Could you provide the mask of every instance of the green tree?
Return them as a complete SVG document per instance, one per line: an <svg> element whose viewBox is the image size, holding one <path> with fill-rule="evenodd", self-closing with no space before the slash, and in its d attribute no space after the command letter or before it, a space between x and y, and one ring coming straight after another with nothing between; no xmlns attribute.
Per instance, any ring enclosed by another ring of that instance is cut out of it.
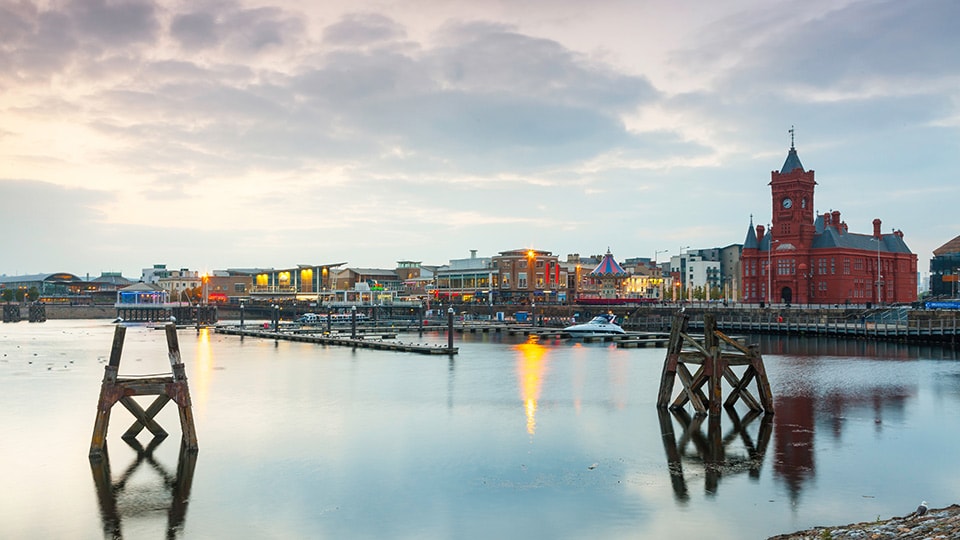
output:
<svg viewBox="0 0 960 540"><path fill-rule="evenodd" d="M22 302L25 296L26 292L22 289L18 288L15 292L15 298L17 302Z"/></svg>
<svg viewBox="0 0 960 540"><path fill-rule="evenodd" d="M3 289L0 293L0 300L5 302L9 302L13 300L14 296L14 292L9 289Z"/></svg>
<svg viewBox="0 0 960 540"><path fill-rule="evenodd" d="M27 299L32 302L35 302L40 296L40 291L35 287L31 287L27 293Z"/></svg>

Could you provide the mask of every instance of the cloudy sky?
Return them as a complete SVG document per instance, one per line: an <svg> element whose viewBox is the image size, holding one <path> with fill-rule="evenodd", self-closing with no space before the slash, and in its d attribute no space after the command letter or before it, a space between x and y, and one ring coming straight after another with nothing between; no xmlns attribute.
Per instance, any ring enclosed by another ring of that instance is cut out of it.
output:
<svg viewBox="0 0 960 540"><path fill-rule="evenodd" d="M900 229L926 272L931 251L960 233L960 136L960 1L879 1L499 0L435 0L326 2L268 1L0 0L0 224L3 228L0 275L66 271L82 275L114 270L135 278L155 263L201 270L346 262L351 266L392 268L399 259L442 265L450 259L533 246L559 255L604 253L608 246L619 259L675 255L681 246L703 248L742 243L752 214L756 224L770 221L769 171L781 168L790 144L789 128L796 125L796 146L805 168L817 170L816 211L839 210L853 232L871 233L873 218L881 218L884 232Z"/></svg>

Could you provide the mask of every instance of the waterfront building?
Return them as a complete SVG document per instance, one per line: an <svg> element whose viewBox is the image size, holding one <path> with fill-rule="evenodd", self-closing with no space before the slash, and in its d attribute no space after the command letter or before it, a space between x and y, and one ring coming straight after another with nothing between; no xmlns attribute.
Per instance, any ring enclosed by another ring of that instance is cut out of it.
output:
<svg viewBox="0 0 960 540"><path fill-rule="evenodd" d="M497 269L493 266L492 257L477 257L477 250L470 250L471 257L463 259L451 259L447 265L442 266L437 269L435 287L432 291L432 298L437 301L494 303L496 299L491 284L496 283Z"/></svg>
<svg viewBox="0 0 960 540"><path fill-rule="evenodd" d="M393 294L399 293L403 288L403 282L395 269L363 268L353 267L342 269L336 272L331 283L332 290L337 291L353 290L388 291ZM357 284L362 285L359 289Z"/></svg>
<svg viewBox="0 0 960 540"><path fill-rule="evenodd" d="M495 294L499 296L499 301L510 303L527 303L544 302L548 303L565 302L567 297L567 269L559 264L558 257L549 251L530 249L517 249L500 252L490 261L498 274Z"/></svg>
<svg viewBox="0 0 960 540"><path fill-rule="evenodd" d="M720 296L721 273L720 250L716 249L688 250L670 258L670 274L675 277L676 295L677 299L691 300L696 299L711 299L711 295L715 298Z"/></svg>
<svg viewBox="0 0 960 540"><path fill-rule="evenodd" d="M957 298L960 288L958 282L958 275L960 275L960 236L958 236L933 251L934 256L930 262L930 294L935 297L944 297Z"/></svg>
<svg viewBox="0 0 960 540"><path fill-rule="evenodd" d="M74 302L89 303L90 299L87 281L73 274L66 272L10 276L4 275L0 276L0 291L7 290L13 291L14 297L22 299L29 291L34 290L39 294L39 301L47 303L55 303Z"/></svg>
<svg viewBox="0 0 960 540"><path fill-rule="evenodd" d="M634 299L643 299L653 301L662 301L667 283L663 275L661 266L648 258L632 258L624 261L623 267L629 275L623 280L622 289L625 298Z"/></svg>
<svg viewBox="0 0 960 540"><path fill-rule="evenodd" d="M566 295L567 299L575 301L585 290L589 291L589 278L588 276L590 269L594 268L600 263L600 257L582 257L577 253L567 255L566 261L560 264L562 271L566 273L567 279Z"/></svg>
<svg viewBox="0 0 960 540"><path fill-rule="evenodd" d="M771 171L772 222L769 228L754 224L751 218L741 255L742 301L753 303L796 303L861 304L911 302L917 299L917 256L909 250L899 229L887 234L881 234L881 219L873 219L873 234L857 234L849 231L838 210L819 214L814 211L815 174L813 170L804 170L795 147L792 143L781 171Z"/></svg>

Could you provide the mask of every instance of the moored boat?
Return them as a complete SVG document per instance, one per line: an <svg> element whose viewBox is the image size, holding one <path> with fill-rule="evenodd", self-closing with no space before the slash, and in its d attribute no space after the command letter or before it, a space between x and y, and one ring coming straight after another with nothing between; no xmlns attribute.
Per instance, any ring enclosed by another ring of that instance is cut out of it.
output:
<svg viewBox="0 0 960 540"><path fill-rule="evenodd" d="M615 323L617 317L612 314L603 314L595 317L586 323L569 326L562 330L574 337L582 337L624 334L626 333L620 326Z"/></svg>

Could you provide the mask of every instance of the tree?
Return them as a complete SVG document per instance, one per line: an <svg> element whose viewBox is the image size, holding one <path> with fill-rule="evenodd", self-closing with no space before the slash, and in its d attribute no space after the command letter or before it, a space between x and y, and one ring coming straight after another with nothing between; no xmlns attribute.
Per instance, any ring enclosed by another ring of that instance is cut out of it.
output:
<svg viewBox="0 0 960 540"><path fill-rule="evenodd" d="M3 289L0 293L0 300L5 302L9 302L13 300L14 296L14 292L10 289Z"/></svg>
<svg viewBox="0 0 960 540"><path fill-rule="evenodd" d="M22 302L25 296L25 292L23 289L19 288L15 291L15 298L17 302Z"/></svg>
<svg viewBox="0 0 960 540"><path fill-rule="evenodd" d="M38 299L40 295L40 291L35 287L31 287L26 294L29 301L34 302Z"/></svg>

